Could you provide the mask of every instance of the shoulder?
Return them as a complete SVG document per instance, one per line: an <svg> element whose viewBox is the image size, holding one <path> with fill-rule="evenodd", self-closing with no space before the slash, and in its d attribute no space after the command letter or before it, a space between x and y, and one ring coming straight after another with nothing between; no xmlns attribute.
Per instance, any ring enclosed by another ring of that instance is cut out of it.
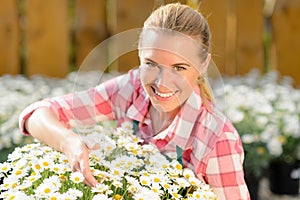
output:
<svg viewBox="0 0 300 200"><path fill-rule="evenodd" d="M222 157L227 156L231 157L236 155L239 159L241 162L243 159L243 155L244 153L242 144L241 139L239 134L232 123L229 118L219 111L217 111L217 115L222 119L223 119L224 123L219 135L218 139L216 141L215 146L212 150L217 157Z"/></svg>
<svg viewBox="0 0 300 200"><path fill-rule="evenodd" d="M139 73L139 69L132 69L125 73L115 77L105 82L105 84L116 84L120 87L125 86L132 85L136 84L140 82Z"/></svg>
<svg viewBox="0 0 300 200"><path fill-rule="evenodd" d="M241 145L241 142L240 137L238 133L230 120L220 111L216 108L209 110L205 108L203 108L203 109L200 113L200 117L198 123L198 129L196 138L197 137L198 138L209 147L210 151L213 151L218 145L218 147L222 147L223 145L232 146L237 145Z"/></svg>
<svg viewBox="0 0 300 200"><path fill-rule="evenodd" d="M137 89L137 85L140 85L140 82L138 69L134 69L127 72L128 73L121 74L110 79L98 85L96 88L97 91L104 91L110 94L118 93L121 91L127 92L128 93L133 92L136 87Z"/></svg>

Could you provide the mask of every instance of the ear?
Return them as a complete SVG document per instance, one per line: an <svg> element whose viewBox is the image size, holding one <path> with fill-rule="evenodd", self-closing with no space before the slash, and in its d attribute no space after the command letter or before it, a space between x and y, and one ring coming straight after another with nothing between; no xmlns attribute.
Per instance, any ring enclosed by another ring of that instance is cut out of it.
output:
<svg viewBox="0 0 300 200"><path fill-rule="evenodd" d="M208 53L206 60L203 62L201 66L200 71L201 74L205 74L207 71L209 64L211 60L211 55L212 54Z"/></svg>

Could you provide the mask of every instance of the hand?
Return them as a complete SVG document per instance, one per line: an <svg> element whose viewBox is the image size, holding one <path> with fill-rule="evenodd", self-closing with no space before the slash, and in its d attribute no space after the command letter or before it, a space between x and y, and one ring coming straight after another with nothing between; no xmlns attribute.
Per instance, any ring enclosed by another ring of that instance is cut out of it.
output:
<svg viewBox="0 0 300 200"><path fill-rule="evenodd" d="M92 149L96 149L97 145L94 143L88 142L90 143L83 142L79 135L75 133L70 129L67 128L59 121L57 116L48 108L43 107L34 111L32 115L26 120L25 125L27 131L35 138L41 142L57 150L62 152L66 155L69 162L71 166L72 171L78 171L82 173L85 178L84 182L90 186L95 186L97 183L96 179L94 178L90 168L89 161L89 154Z"/></svg>
<svg viewBox="0 0 300 200"><path fill-rule="evenodd" d="M81 139L79 135L74 135L74 136L68 139L68 140L62 148L63 152L66 155L69 162L71 166L71 168L73 172L78 171L82 173L85 178L84 183L89 186L93 187L97 185L97 181L93 176L89 163L89 154L91 150L95 150L99 147L95 145L93 148L89 148Z"/></svg>

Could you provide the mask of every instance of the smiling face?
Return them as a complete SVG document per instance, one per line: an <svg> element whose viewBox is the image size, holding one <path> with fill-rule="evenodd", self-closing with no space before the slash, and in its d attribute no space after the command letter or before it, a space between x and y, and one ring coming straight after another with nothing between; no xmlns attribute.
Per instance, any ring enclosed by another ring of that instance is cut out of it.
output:
<svg viewBox="0 0 300 200"><path fill-rule="evenodd" d="M193 39L183 35L173 35L152 31L148 31L148 33L144 33L143 38L144 38L140 46L139 53L141 65L140 66L140 75L143 86L149 96L151 103L157 110L165 112L170 112L179 108L188 98L196 85L196 80L200 73L204 73L206 69L201 62L199 55L199 50Z"/></svg>

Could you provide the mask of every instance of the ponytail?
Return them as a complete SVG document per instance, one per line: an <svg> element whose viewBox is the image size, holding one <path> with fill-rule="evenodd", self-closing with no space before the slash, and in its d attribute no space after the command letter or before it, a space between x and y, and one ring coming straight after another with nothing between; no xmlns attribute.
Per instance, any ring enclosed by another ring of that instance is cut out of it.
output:
<svg viewBox="0 0 300 200"><path fill-rule="evenodd" d="M200 75L197 79L197 83L199 87L200 91L200 96L202 100L205 107L209 109L211 112L212 108L212 105L214 102L212 93L211 88L207 79L202 75Z"/></svg>

